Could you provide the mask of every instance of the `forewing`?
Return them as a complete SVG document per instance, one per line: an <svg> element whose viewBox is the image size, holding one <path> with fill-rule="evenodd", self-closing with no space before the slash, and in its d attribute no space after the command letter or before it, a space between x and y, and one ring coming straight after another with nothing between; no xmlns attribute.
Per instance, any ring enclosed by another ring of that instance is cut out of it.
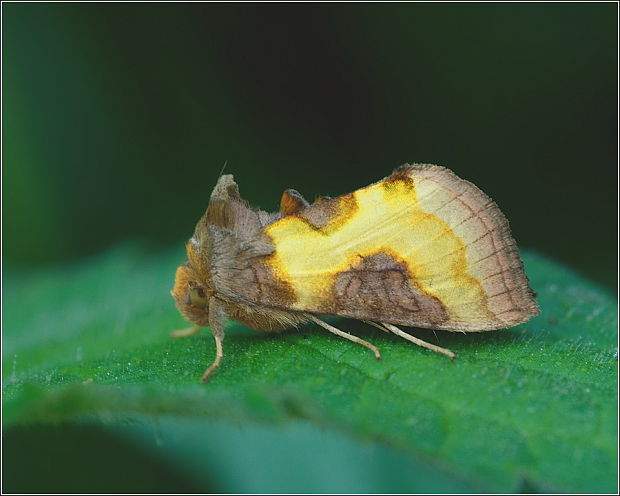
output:
<svg viewBox="0 0 620 496"><path fill-rule="evenodd" d="M506 219L492 200L475 186L442 167L427 165L402 166L384 180L335 199L323 199L297 213L281 218L262 230L276 250L258 262L269 269L272 276L289 289L290 297L285 306L289 310L328 314L414 326L449 330L478 331L509 327L525 321L539 312ZM279 306L276 301L264 303Z"/></svg>

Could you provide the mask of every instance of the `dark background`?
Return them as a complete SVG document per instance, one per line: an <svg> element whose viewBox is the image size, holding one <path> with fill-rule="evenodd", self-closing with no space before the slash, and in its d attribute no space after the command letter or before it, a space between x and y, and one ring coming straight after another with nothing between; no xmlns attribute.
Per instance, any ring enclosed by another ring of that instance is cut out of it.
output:
<svg viewBox="0 0 620 496"><path fill-rule="evenodd" d="M26 266L64 262L107 248L126 238L146 239L157 245L179 245L190 236L225 160L249 202L273 211L284 188L295 187L310 199L321 194L339 195L380 179L404 161L443 164L476 184L495 199L510 220L518 245L543 252L611 286L616 281L617 197L617 4L507 4L25 4L3 4L3 176L4 264Z"/></svg>

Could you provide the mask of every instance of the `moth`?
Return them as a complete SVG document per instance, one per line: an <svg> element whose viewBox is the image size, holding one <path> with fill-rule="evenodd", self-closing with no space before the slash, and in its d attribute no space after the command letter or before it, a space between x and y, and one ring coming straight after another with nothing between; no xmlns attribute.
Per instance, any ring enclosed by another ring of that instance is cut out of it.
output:
<svg viewBox="0 0 620 496"><path fill-rule="evenodd" d="M330 332L370 349L378 360L381 352L372 344L322 321L321 314L358 319L426 348L456 358L452 352L402 331L397 325L452 331L474 332L501 329L522 323L540 313L507 221L495 202L478 188L442 166L406 163L381 181L336 198L320 197L311 205L294 189L283 191L279 212L269 213L252 207L242 198L232 175L222 175L214 188L207 209L186 246L188 261L177 269L172 295L181 314L196 327L174 332L173 337L188 336L208 325L216 343L216 358L201 377L204 383L220 364L223 356L224 322L229 317L253 329L275 333L311 321Z"/></svg>

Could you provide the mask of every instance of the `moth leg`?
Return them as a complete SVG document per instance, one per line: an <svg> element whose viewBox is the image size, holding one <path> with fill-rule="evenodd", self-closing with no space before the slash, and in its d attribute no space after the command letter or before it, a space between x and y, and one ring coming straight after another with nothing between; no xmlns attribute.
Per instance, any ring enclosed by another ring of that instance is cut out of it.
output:
<svg viewBox="0 0 620 496"><path fill-rule="evenodd" d="M382 322L381 325L391 332L417 345L445 355L449 357L453 360L457 357L453 352L449 350L424 341L401 330L397 327L391 324Z"/></svg>
<svg viewBox="0 0 620 496"><path fill-rule="evenodd" d="M201 328L200 326L194 326L189 328L177 330L171 332L170 337L175 338L182 338L192 336L200 332Z"/></svg>
<svg viewBox="0 0 620 496"><path fill-rule="evenodd" d="M368 342L356 336L349 334L338 329L332 326L310 314L306 314L308 318L320 326L332 333L356 343L357 343L371 350L374 354L377 360L381 360L381 356L379 350L375 346Z"/></svg>
<svg viewBox="0 0 620 496"><path fill-rule="evenodd" d="M214 361L206 370L200 380L204 383L208 380L211 375L219 366L221 362L223 355L223 349L222 344L223 338L223 334L220 336L213 333L216 345L216 357Z"/></svg>
<svg viewBox="0 0 620 496"><path fill-rule="evenodd" d="M371 321L364 320L363 322L367 324L375 327L389 334L391 332L384 327L379 324L376 323Z"/></svg>
<svg viewBox="0 0 620 496"><path fill-rule="evenodd" d="M223 357L223 348L222 344L224 337L224 320L225 316L223 311L214 298L211 298L209 305L209 322L212 334L214 338L216 346L216 357L213 363L207 368L200 380L204 383L208 380L211 375L219 366Z"/></svg>

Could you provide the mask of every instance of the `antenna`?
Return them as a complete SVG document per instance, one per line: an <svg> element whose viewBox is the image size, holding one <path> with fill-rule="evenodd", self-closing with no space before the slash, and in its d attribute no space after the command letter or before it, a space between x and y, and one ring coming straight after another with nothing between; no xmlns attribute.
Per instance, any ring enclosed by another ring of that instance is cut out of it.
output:
<svg viewBox="0 0 620 496"><path fill-rule="evenodd" d="M220 171L218 178L216 182L218 182L222 175L227 165L227 159L226 159Z"/></svg>

